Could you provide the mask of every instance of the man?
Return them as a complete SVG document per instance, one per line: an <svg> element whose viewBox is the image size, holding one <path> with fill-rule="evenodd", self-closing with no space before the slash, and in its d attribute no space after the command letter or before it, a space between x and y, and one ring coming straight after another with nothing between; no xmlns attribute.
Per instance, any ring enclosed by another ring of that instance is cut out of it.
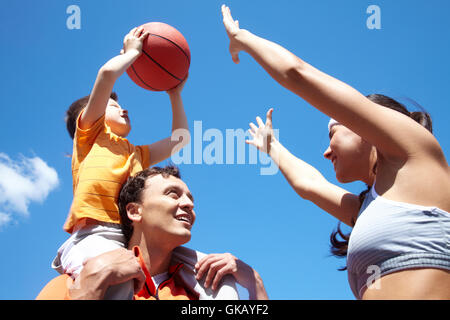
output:
<svg viewBox="0 0 450 320"><path fill-rule="evenodd" d="M250 299L268 299L261 277L258 273L242 261L229 254L219 254L207 255L181 246L191 239L191 229L195 221L194 200L189 188L181 179L178 167L168 166L163 168L155 167L144 170L129 179L122 188L118 201L123 231L129 250L118 249L87 260L82 271L74 283L68 276L61 276L53 280L42 290L37 299L102 299L107 289L112 286L133 279L135 280L135 299L238 299L236 282L248 290Z"/></svg>

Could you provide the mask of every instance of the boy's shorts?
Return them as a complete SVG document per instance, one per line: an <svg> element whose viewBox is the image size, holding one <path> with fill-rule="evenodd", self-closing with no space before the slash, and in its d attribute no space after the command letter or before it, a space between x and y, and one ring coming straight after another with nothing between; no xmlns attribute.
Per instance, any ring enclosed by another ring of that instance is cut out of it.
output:
<svg viewBox="0 0 450 320"><path fill-rule="evenodd" d="M88 259L119 248L124 248L125 238L119 225L110 223L98 222L98 224L92 225L87 225L75 231L71 235L58 250L57 254L52 263L52 268L62 274L68 274L74 279L79 275L83 267L83 263ZM111 287L105 295L105 299L130 299L133 297L134 289L133 281L129 281L120 285Z"/></svg>
<svg viewBox="0 0 450 320"><path fill-rule="evenodd" d="M125 239L120 227L120 225L109 223L98 222L96 225L88 225L75 231L71 235L58 250L57 255L53 261L52 268L62 274L69 274L74 280L79 274L83 266L83 262L90 258L95 257L101 254L120 248L124 248Z"/></svg>

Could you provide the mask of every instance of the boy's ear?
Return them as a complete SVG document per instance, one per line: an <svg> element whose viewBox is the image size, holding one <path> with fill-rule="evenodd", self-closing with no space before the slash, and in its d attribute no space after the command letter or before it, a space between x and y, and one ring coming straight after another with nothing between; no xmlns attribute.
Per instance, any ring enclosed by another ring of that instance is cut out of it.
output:
<svg viewBox="0 0 450 320"><path fill-rule="evenodd" d="M134 222L139 222L142 220L141 207L138 203L136 203L130 202L132 203L128 203L126 206L127 215L130 220Z"/></svg>

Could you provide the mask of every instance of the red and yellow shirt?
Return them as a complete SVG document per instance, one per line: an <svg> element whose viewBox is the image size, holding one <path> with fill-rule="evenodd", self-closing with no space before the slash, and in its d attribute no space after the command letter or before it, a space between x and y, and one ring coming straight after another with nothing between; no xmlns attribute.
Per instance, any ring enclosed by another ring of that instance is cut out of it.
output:
<svg viewBox="0 0 450 320"><path fill-rule="evenodd" d="M168 279L164 281L157 287L155 285L146 267L139 249L139 247L134 247L133 250L135 254L138 258L142 269L147 278L144 285L140 292L134 296L134 300L199 300L199 294L185 284L179 273L184 264L180 263L176 264L170 266L168 272Z"/></svg>

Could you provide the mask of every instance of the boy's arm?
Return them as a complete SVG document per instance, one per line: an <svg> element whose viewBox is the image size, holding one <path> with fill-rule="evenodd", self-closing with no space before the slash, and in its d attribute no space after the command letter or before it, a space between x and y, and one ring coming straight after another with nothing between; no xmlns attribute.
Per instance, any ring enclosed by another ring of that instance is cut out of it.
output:
<svg viewBox="0 0 450 320"><path fill-rule="evenodd" d="M160 162L168 158L173 154L181 150L190 140L190 136L188 124L182 100L181 93L186 81L186 79L173 89L167 91L172 105L172 132L171 136L156 142L148 146L150 157L150 166Z"/></svg>
<svg viewBox="0 0 450 320"><path fill-rule="evenodd" d="M106 64L102 66L98 72L96 80L86 107L80 118L79 123L80 129L88 129L104 114L115 82L124 72L137 58L142 52L142 43L149 33L143 32L143 28L134 28L125 36L123 49L119 55L109 60Z"/></svg>

